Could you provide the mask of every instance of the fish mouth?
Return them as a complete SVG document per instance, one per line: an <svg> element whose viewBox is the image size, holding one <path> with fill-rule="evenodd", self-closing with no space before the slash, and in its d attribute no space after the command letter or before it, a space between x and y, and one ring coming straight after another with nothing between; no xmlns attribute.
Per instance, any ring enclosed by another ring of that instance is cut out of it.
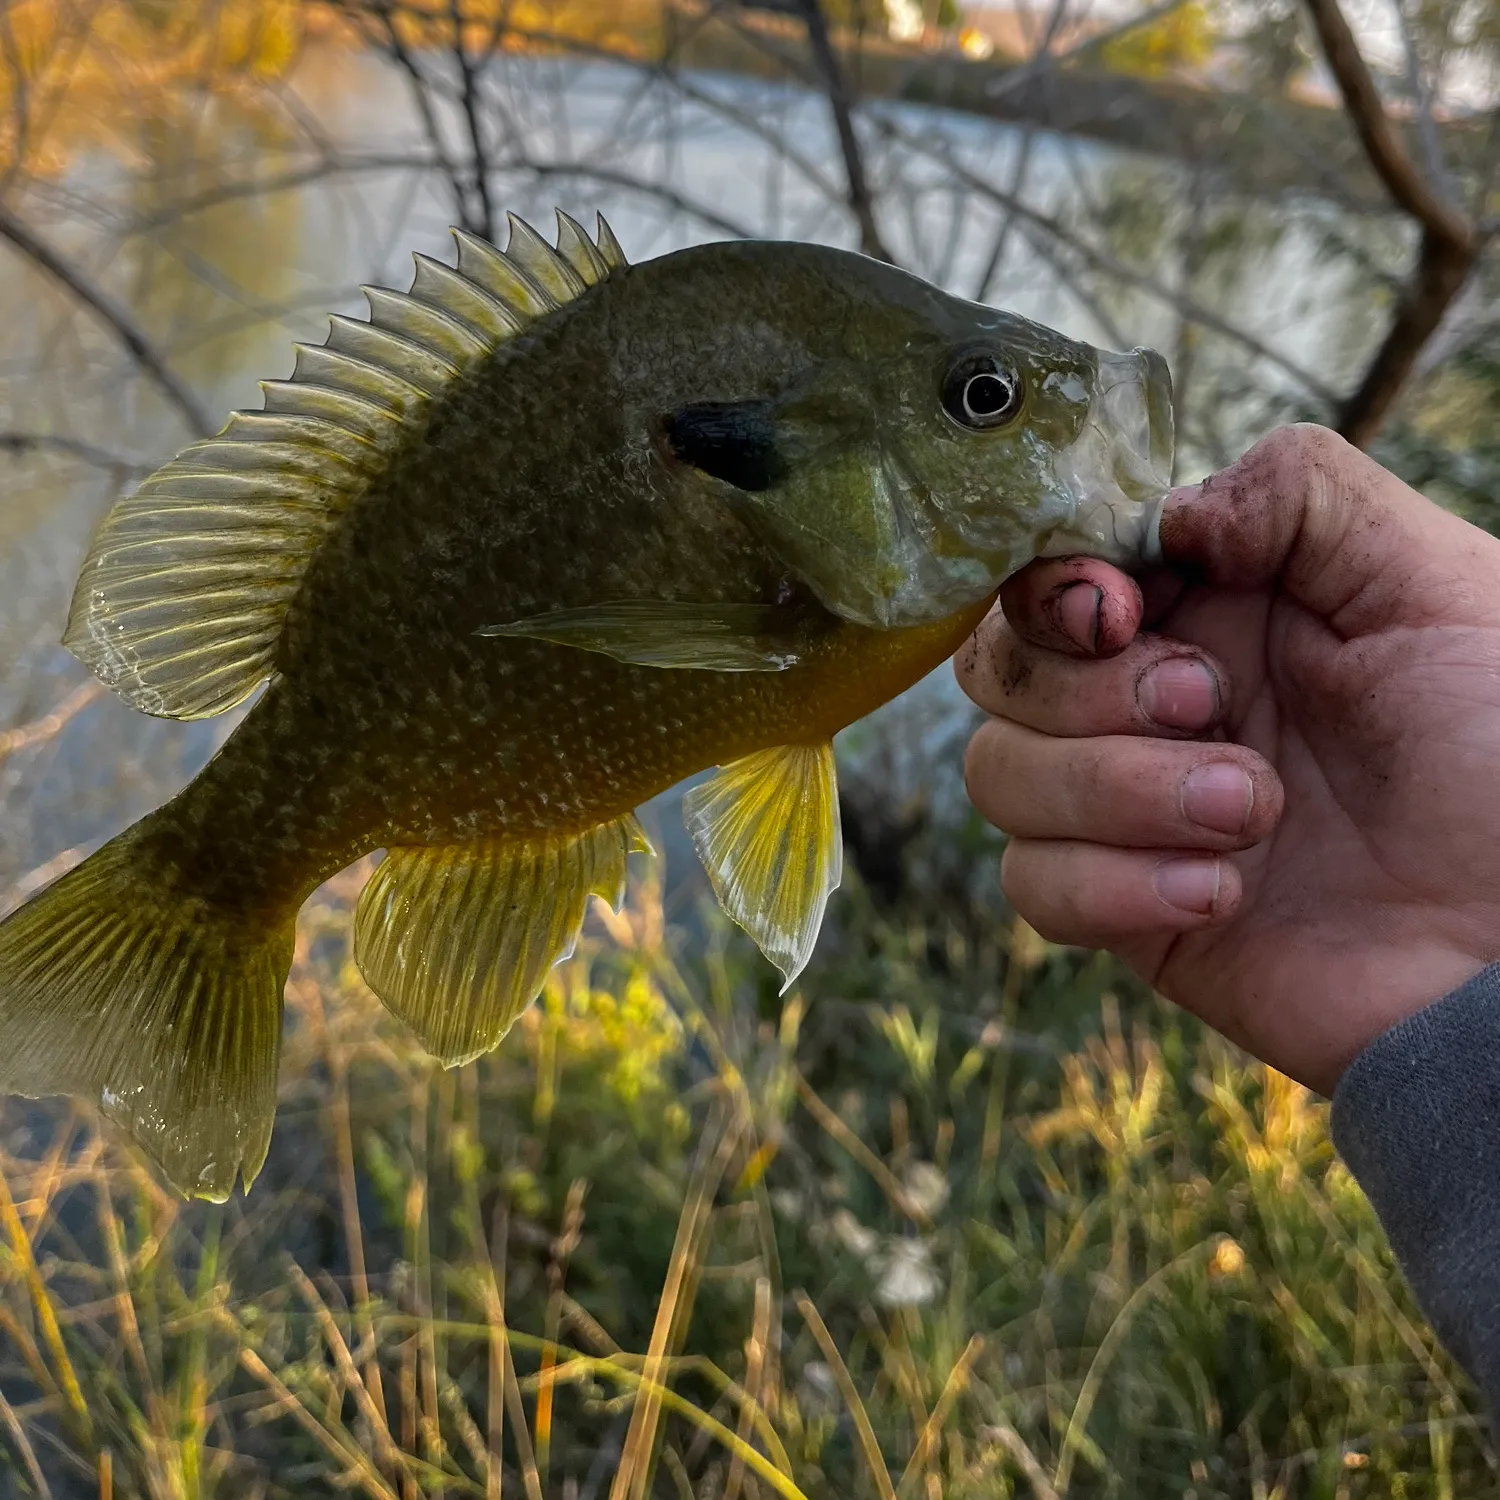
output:
<svg viewBox="0 0 1500 1500"><path fill-rule="evenodd" d="M1100 352L1094 397L1078 437L1058 458L1054 470L1069 514L1038 546L1039 557L1083 553L1125 566L1160 561L1159 524L1163 503L1171 483L1174 443L1171 377L1165 359L1154 350L1138 348L1126 354Z"/></svg>

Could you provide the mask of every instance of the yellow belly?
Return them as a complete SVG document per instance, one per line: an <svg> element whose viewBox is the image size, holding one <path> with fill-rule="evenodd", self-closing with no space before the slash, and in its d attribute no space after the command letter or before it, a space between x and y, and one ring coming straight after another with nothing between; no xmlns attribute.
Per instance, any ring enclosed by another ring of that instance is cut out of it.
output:
<svg viewBox="0 0 1500 1500"><path fill-rule="evenodd" d="M941 621L895 632L842 625L816 641L795 666L781 672L726 673L624 666L598 654L552 648L545 657L551 672L536 671L519 694L517 755L506 771L505 832L576 831L627 812L697 771L779 744L819 744L905 690L953 654L983 618L991 603L988 599Z"/></svg>

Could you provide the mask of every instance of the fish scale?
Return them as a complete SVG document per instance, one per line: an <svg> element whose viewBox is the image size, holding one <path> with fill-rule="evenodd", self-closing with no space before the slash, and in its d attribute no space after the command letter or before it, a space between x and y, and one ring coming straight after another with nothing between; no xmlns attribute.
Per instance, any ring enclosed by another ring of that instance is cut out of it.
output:
<svg viewBox="0 0 1500 1500"><path fill-rule="evenodd" d="M764 243L705 245L630 267L602 218L594 238L561 215L556 249L515 218L505 252L459 231L456 268L419 256L410 293L367 288L370 321L333 318L325 345L298 347L292 379L264 383L265 411L234 414L219 436L191 445L111 510L81 571L65 642L138 710L184 719L217 714L266 687L210 764L184 790L0 924L0 1091L87 1097L131 1132L181 1191L219 1199L255 1176L271 1138L282 985L298 909L313 888L364 854L386 851L354 914L354 956L372 989L446 1065L493 1048L573 945L589 899L621 900L628 856L647 849L634 809L689 775L718 768L685 797L684 816L717 896L791 983L809 959L842 862L832 736L949 657L980 620L1004 577L1039 551L1077 549L1126 563L1147 548L1170 462L1170 396L1156 355L1105 355L1014 315L961 302L894 268L824 246Z"/></svg>

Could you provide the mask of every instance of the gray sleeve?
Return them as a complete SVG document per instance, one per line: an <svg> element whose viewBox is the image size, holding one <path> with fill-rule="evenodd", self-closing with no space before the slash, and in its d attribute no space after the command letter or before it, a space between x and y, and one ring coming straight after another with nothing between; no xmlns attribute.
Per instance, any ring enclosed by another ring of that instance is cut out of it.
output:
<svg viewBox="0 0 1500 1500"><path fill-rule="evenodd" d="M1449 995L1383 1033L1353 1062L1335 1089L1331 1124L1335 1145L1371 1201L1417 1299L1439 1339L1473 1378L1495 1420L1500 1422L1500 966L1495 964Z"/></svg>

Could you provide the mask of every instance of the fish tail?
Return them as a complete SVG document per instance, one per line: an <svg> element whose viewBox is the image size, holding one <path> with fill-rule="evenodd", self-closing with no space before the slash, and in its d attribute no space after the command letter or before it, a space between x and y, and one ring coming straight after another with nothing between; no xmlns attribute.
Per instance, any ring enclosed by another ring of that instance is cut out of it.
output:
<svg viewBox="0 0 1500 1500"><path fill-rule="evenodd" d="M182 1194L223 1201L241 1175L247 1189L266 1158L274 1115L284 982L291 956L295 915L257 918L217 906L188 888L166 852L171 846L158 812L132 826L0 924L0 1094L73 1095L90 1100L131 1135Z"/></svg>

